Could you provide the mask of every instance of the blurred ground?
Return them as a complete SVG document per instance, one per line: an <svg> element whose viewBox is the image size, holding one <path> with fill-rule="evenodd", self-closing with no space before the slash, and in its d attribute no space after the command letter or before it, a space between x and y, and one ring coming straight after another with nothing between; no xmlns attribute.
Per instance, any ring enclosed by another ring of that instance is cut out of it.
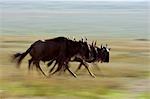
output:
<svg viewBox="0 0 150 99"><path fill-rule="evenodd" d="M101 70L100 72L96 67L92 66L92 64L89 64L92 71L96 76L96 78L92 78L84 68L77 72L78 78L74 78L67 72L61 76L57 74L51 77L47 78L38 73L35 69L29 73L27 69L27 63L30 56L29 55L24 59L20 69L16 68L14 63L11 62L11 55L17 52L23 52L35 41L39 39L48 38L46 37L42 37L30 36L32 37L24 36L2 36L0 44L0 99L67 99L125 99L149 99L150 95L149 81L150 83L149 74L149 67L148 67L150 63L149 59L150 55L149 50L150 52L150 41L141 39L102 39L90 38L89 41L96 40L98 41L98 46L102 43L106 43L111 47L110 56L111 56L110 63L98 63L98 65ZM74 71L77 67L78 63L71 63L71 70ZM42 63L41 64L42 69L47 73L48 71L46 64Z"/></svg>

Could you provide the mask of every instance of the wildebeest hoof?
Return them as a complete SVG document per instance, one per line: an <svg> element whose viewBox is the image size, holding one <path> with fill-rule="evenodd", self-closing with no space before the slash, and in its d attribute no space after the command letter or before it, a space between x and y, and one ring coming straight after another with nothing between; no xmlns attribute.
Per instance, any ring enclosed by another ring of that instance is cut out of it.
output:
<svg viewBox="0 0 150 99"><path fill-rule="evenodd" d="M72 75L76 78L77 78L77 75L76 74Z"/></svg>
<svg viewBox="0 0 150 99"><path fill-rule="evenodd" d="M90 75L94 78L95 78L97 77L93 74Z"/></svg>

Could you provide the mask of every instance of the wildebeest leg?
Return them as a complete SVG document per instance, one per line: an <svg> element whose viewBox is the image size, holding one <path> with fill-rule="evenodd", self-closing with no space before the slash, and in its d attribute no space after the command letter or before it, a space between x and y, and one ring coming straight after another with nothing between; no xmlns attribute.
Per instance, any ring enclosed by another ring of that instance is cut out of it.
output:
<svg viewBox="0 0 150 99"><path fill-rule="evenodd" d="M67 70L76 78L77 78L76 74L74 74L68 67Z"/></svg>
<svg viewBox="0 0 150 99"><path fill-rule="evenodd" d="M95 78L95 75L89 70L88 65L88 63L87 65L84 61L83 64L88 71L91 76Z"/></svg>
<svg viewBox="0 0 150 99"><path fill-rule="evenodd" d="M55 62L54 66L50 69L49 73L51 73L54 69L57 64L57 62Z"/></svg>
<svg viewBox="0 0 150 99"><path fill-rule="evenodd" d="M63 67L64 71L65 69L69 71L69 73L75 77L76 78L77 77L76 74L75 74L68 68L70 67L69 64L69 59L67 59L64 65L66 67Z"/></svg>
<svg viewBox="0 0 150 99"><path fill-rule="evenodd" d="M63 70L64 72L68 69L64 67ZM70 68L69 62L68 64L68 68Z"/></svg>
<svg viewBox="0 0 150 99"><path fill-rule="evenodd" d="M54 66L50 69L49 74L50 77L51 73L54 69L57 64L57 62L55 62Z"/></svg>
<svg viewBox="0 0 150 99"><path fill-rule="evenodd" d="M62 67L60 71L59 72L59 76L60 74L61 76L62 72L65 73L67 69L65 65L63 66ZM68 68L70 68L70 66L68 62L67 65L68 63Z"/></svg>
<svg viewBox="0 0 150 99"><path fill-rule="evenodd" d="M51 61L50 59L50 63L49 61L47 65L49 67L54 61L56 59L52 59Z"/></svg>
<svg viewBox="0 0 150 99"><path fill-rule="evenodd" d="M80 68L81 70L81 68L83 64L83 60L81 58L75 57L76 58L72 61L80 62L80 63L78 67L75 71L76 73Z"/></svg>
<svg viewBox="0 0 150 99"><path fill-rule="evenodd" d="M32 57L29 61L28 59L28 70L32 69L31 68L31 64L33 61Z"/></svg>
<svg viewBox="0 0 150 99"><path fill-rule="evenodd" d="M52 75L59 71L60 70L61 70L63 64L59 63L58 62L58 66L56 70L52 73L50 74ZM55 64L57 64L56 62Z"/></svg>
<svg viewBox="0 0 150 99"><path fill-rule="evenodd" d="M78 67L75 71L76 72L80 69L82 68L80 67L84 64L81 62Z"/></svg>
<svg viewBox="0 0 150 99"><path fill-rule="evenodd" d="M36 61L35 64L37 68L38 69L39 69L41 73L45 76L47 76L42 70L39 64L39 61Z"/></svg>
<svg viewBox="0 0 150 99"><path fill-rule="evenodd" d="M61 69L64 64L65 57L61 54L57 57L55 65L56 64L58 64L58 66L56 70L52 73L51 72L52 75L61 70Z"/></svg>
<svg viewBox="0 0 150 99"><path fill-rule="evenodd" d="M58 68L52 73L52 75L64 68L66 68L69 72L70 73L75 77L77 77L76 74L75 74L69 69L68 62L65 63L65 65L63 61L58 64ZM66 67L63 67L64 66Z"/></svg>
<svg viewBox="0 0 150 99"><path fill-rule="evenodd" d="M65 66L66 68L69 72L70 73L76 78L77 77L76 74L75 74L70 70L68 65L66 64Z"/></svg>

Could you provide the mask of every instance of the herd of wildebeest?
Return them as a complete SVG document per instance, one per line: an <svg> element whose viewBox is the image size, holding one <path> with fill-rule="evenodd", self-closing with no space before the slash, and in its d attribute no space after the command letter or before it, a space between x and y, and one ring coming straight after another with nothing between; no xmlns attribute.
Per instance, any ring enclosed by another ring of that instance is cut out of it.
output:
<svg viewBox="0 0 150 99"><path fill-rule="evenodd" d="M95 75L89 70L89 66L88 63L105 62L109 63L109 54L110 48L107 47L107 43L104 47L103 45L98 46L96 45L96 41L93 41L90 45L87 41L87 38L83 39L83 37L81 40L77 41L74 39L72 40L68 38L64 37L56 37L56 38L44 40L39 40L33 43L25 52L21 53L17 53L13 55L13 60L17 63L17 67L20 67L20 65L22 61L27 54L30 54L31 58L28 62L28 68L29 70L35 66L37 70L41 72L43 75L47 76L43 71L40 66L40 61L47 62L49 63L47 65L48 67L52 65L54 66L49 70L49 76L54 74L57 72L65 72L66 70L70 73L75 77L77 77L75 73L74 73L69 69L70 67L69 62L80 62L79 66L77 67L76 71L78 70L83 66L88 70L89 74L93 77L95 77Z"/></svg>

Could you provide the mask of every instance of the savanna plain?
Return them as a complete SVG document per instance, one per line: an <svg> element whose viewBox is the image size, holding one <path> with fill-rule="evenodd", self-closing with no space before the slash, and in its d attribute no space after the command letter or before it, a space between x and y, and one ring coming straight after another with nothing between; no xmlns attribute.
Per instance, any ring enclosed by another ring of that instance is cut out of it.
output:
<svg viewBox="0 0 150 99"><path fill-rule="evenodd" d="M149 54L150 49L149 44L150 46L150 41L146 39L131 39L123 38L113 39L115 38L108 39L92 37L87 38L90 44L93 40L97 40L97 45L103 44L107 44L111 48L110 55L110 63L97 63L98 67L92 65L94 64L89 64L90 69L96 76L96 78L92 78L89 74L86 69L82 67L76 74L79 77L75 78L66 72L61 75L57 74L47 78L37 72L35 68L29 72L27 67L28 65L28 59L30 59L29 54L23 61L20 68L16 68L16 64L11 61L11 56L17 52L22 52L26 51L33 42L40 39L49 39L54 37L48 36L20 36L8 35L4 35L0 37L0 99L150 99L150 94L149 81L150 83L149 74L149 66L150 62L149 60L150 52ZM51 69L47 67L46 64L41 62L40 64L45 73L48 74L48 70ZM74 72L79 63L74 62L69 64L71 65L70 69Z"/></svg>

